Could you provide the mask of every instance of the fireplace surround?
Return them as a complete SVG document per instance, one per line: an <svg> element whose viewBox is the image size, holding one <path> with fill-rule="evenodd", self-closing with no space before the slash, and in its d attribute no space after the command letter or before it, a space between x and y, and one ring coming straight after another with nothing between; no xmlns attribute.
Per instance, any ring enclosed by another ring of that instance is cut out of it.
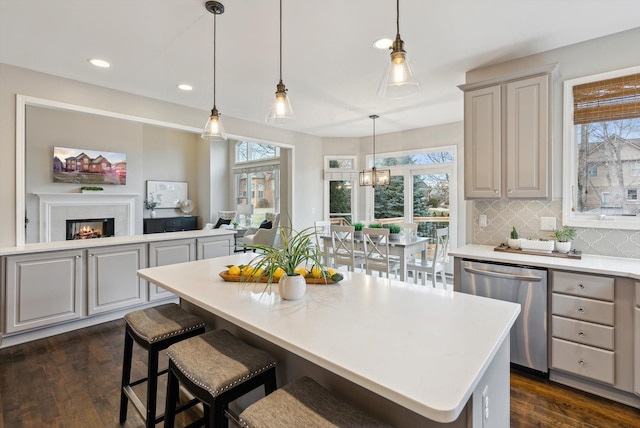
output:
<svg viewBox="0 0 640 428"><path fill-rule="evenodd" d="M66 193L35 193L39 198L39 242L67 241L67 228L66 221L76 219L97 219L114 218L114 226L112 236L130 236L135 234L135 204L139 194L111 193L102 192L98 194Z"/></svg>

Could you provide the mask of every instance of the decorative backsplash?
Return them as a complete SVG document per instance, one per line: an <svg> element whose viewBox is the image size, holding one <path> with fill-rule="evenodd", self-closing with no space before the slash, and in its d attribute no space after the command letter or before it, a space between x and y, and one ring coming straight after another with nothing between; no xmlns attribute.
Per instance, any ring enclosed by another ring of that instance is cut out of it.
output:
<svg viewBox="0 0 640 428"><path fill-rule="evenodd" d="M540 217L556 217L557 227L562 226L562 201L521 201L493 200L491 201L473 201L473 244L492 245L496 246L506 241L513 226L518 230L520 237L527 238L551 238L551 232L539 230ZM578 228L572 247L584 253L627 258L640 258L640 231L608 229ZM479 227L478 220L480 213L488 216L488 227Z"/></svg>

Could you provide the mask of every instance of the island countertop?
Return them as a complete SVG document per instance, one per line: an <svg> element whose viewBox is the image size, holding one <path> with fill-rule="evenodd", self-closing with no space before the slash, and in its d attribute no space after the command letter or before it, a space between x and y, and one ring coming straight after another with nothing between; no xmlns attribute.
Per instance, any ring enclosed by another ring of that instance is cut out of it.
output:
<svg viewBox="0 0 640 428"><path fill-rule="evenodd" d="M231 256L138 270L139 276L176 294L183 299L313 363L427 418L440 422L452 422L458 417L510 331L520 311L516 304L355 273L345 272L343 281L334 285L308 285L305 297L295 301L282 300L277 293L277 284L265 292L265 284L225 282L218 276L228 265L247 263L255 254L242 254Z"/></svg>

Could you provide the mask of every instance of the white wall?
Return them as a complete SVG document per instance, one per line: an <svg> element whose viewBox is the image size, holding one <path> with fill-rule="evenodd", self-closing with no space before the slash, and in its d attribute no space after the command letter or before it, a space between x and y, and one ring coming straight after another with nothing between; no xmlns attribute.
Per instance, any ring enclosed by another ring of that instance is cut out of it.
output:
<svg viewBox="0 0 640 428"><path fill-rule="evenodd" d="M0 204L0 217L4 226L0 229L0 246L15 246L16 226L16 155L16 94L24 95L154 120L189 127L201 128L208 117L209 112L151 99L11 66L0 63L0 147L2 151L0 158L0 198L7 203ZM293 212L295 228L304 218L304 224L312 218L311 210L314 205L321 204L322 181L317 179L322 169L322 142L319 138L237 119L223 115L225 127L229 134L258 140L282 143L295 146L294 173L295 188ZM220 170L215 164L218 159L224 159L226 164L226 155L221 155L215 146L210 157L207 173L217 177ZM226 209L229 198L228 194L224 194L219 198L205 202L215 214L218 209ZM197 164L199 181L207 162L199 155Z"/></svg>

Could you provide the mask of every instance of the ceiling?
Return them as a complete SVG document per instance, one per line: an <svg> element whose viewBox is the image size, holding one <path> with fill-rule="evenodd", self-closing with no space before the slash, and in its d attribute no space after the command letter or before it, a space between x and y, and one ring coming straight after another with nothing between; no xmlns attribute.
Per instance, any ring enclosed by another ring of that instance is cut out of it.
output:
<svg viewBox="0 0 640 428"><path fill-rule="evenodd" d="M371 44L380 37L395 37L396 3L392 0L283 0L283 80L287 88L297 119L285 128L322 137L357 137L371 134L370 114L380 114L376 127L380 134L463 120L463 96L457 85L464 83L466 71L638 27L640 20L640 0L403 0L400 4L400 33L422 89L416 96L401 100L380 99L376 92L389 58L388 52L374 49ZM0 0L0 62L208 111L213 103L213 16L204 9L205 0ZM222 115L263 123L278 82L278 0L222 0L226 10L217 20L217 107ZM100 57L113 63L111 69L98 69L88 64L87 58ZM185 93L175 87L183 81L192 84L195 90ZM208 115L203 111L203 125Z"/></svg>

